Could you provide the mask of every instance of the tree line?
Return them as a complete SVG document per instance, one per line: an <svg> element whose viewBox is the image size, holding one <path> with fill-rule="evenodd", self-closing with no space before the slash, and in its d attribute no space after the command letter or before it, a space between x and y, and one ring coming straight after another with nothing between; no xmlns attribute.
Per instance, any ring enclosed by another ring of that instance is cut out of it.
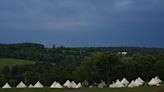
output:
<svg viewBox="0 0 164 92"><path fill-rule="evenodd" d="M45 48L44 45L39 44L25 43L19 44L0 44L0 57L5 58L13 58L33 60L37 62L32 65L16 66L12 67L6 66L0 69L0 86L2 86L5 82L9 82L10 84L15 85L22 80L27 84L34 83L39 80L45 85L49 85L55 80L63 84L67 79L81 82L87 80L91 85L95 82L99 82L102 80L107 83L111 83L113 81L117 79L121 79L125 76L128 80L132 80L138 77L142 78L146 81L150 80L153 76L158 76L162 79L164 79L164 53L162 48L150 48L128 47L104 47L98 48L94 47L78 48L69 48L63 47ZM118 55L118 51L127 51L128 53L126 56Z"/></svg>

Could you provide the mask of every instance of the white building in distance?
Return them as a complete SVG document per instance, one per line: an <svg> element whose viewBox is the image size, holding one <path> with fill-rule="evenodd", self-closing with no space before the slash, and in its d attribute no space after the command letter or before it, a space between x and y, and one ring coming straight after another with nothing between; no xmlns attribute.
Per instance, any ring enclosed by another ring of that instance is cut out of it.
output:
<svg viewBox="0 0 164 92"><path fill-rule="evenodd" d="M127 55L129 53L127 52L118 52L119 55Z"/></svg>

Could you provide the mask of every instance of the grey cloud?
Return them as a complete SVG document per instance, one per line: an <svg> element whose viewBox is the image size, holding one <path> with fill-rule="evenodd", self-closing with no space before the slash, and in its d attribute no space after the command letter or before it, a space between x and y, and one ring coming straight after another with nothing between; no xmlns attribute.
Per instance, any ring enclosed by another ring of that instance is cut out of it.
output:
<svg viewBox="0 0 164 92"><path fill-rule="evenodd" d="M157 40L162 37L159 33L164 34L163 30L164 18L164 0L0 0L0 32L4 31L12 32L13 34L16 30L20 30L25 32L29 35L35 32L40 32L40 37L37 38L41 40L41 36L46 33L47 36L54 33L56 37L55 39L62 39L56 34L64 35L65 38L70 38L69 41L73 39L78 39L75 41L86 40L85 38L81 37L81 34L88 35L85 37L91 41L97 40L99 44L100 43L112 42L121 43L134 43L131 41L136 39L140 40L148 38L153 38ZM142 38L138 38L140 34L144 34L140 36ZM31 39L35 39L34 34ZM155 37L159 35L156 39ZM7 32L4 33L7 34Z"/></svg>

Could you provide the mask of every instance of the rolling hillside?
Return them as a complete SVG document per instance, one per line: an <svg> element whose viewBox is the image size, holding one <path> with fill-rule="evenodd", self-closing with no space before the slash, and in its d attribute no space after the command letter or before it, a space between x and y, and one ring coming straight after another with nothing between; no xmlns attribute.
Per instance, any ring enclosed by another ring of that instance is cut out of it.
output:
<svg viewBox="0 0 164 92"><path fill-rule="evenodd" d="M26 60L15 59L7 58L0 58L0 68L1 68L5 66L9 66L10 67L18 65L18 66L21 65L34 64L35 62L34 61Z"/></svg>

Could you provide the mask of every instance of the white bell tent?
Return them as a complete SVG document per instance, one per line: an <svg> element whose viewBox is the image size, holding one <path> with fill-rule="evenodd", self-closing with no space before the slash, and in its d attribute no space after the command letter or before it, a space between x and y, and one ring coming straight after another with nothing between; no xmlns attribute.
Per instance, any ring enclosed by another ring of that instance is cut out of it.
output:
<svg viewBox="0 0 164 92"><path fill-rule="evenodd" d="M58 83L55 81L51 84L50 88L55 88L55 85Z"/></svg>
<svg viewBox="0 0 164 92"><path fill-rule="evenodd" d="M118 78L116 81L116 82L109 85L110 88L121 88L126 86L124 85L122 85L124 84L120 82Z"/></svg>
<svg viewBox="0 0 164 92"><path fill-rule="evenodd" d="M44 86L38 81L34 86L34 88L43 88Z"/></svg>
<svg viewBox="0 0 164 92"><path fill-rule="evenodd" d="M64 83L64 85L62 86L67 87L69 86L71 82L68 80Z"/></svg>
<svg viewBox="0 0 164 92"><path fill-rule="evenodd" d="M22 80L16 87L17 88L26 88L27 87L23 82Z"/></svg>
<svg viewBox="0 0 164 92"><path fill-rule="evenodd" d="M1 88L13 88L7 83L5 83L5 85Z"/></svg>
<svg viewBox="0 0 164 92"><path fill-rule="evenodd" d="M141 83L143 84L145 82L139 77L136 79Z"/></svg>
<svg viewBox="0 0 164 92"><path fill-rule="evenodd" d="M106 85L104 81L102 81L98 84L98 88L104 88Z"/></svg>
<svg viewBox="0 0 164 92"><path fill-rule="evenodd" d="M82 88L82 84L79 82L76 86L75 88Z"/></svg>
<svg viewBox="0 0 164 92"><path fill-rule="evenodd" d="M138 78L134 81L133 79L132 82L127 86L131 88L134 87L138 87L143 85L144 81L142 81Z"/></svg>
<svg viewBox="0 0 164 92"><path fill-rule="evenodd" d="M157 77L151 79L148 83L148 85L153 86L160 86L161 81L162 82L159 78L160 77L155 76Z"/></svg>
<svg viewBox="0 0 164 92"><path fill-rule="evenodd" d="M136 86L135 81L133 79L130 84L127 86L131 88Z"/></svg>
<svg viewBox="0 0 164 92"><path fill-rule="evenodd" d="M75 88L77 85L73 80L67 87L70 88Z"/></svg>
<svg viewBox="0 0 164 92"><path fill-rule="evenodd" d="M29 88L33 88L35 87L31 84L27 87Z"/></svg>
<svg viewBox="0 0 164 92"><path fill-rule="evenodd" d="M115 82L115 87L118 88L126 87L117 79L116 84Z"/></svg>
<svg viewBox="0 0 164 92"><path fill-rule="evenodd" d="M54 81L50 87L51 88L63 88L63 86L59 83L55 81Z"/></svg>
<svg viewBox="0 0 164 92"><path fill-rule="evenodd" d="M121 81L122 84L126 86L130 83L129 82L126 78L123 78Z"/></svg>
<svg viewBox="0 0 164 92"><path fill-rule="evenodd" d="M57 82L55 86L55 88L63 88L63 86L59 83Z"/></svg>

